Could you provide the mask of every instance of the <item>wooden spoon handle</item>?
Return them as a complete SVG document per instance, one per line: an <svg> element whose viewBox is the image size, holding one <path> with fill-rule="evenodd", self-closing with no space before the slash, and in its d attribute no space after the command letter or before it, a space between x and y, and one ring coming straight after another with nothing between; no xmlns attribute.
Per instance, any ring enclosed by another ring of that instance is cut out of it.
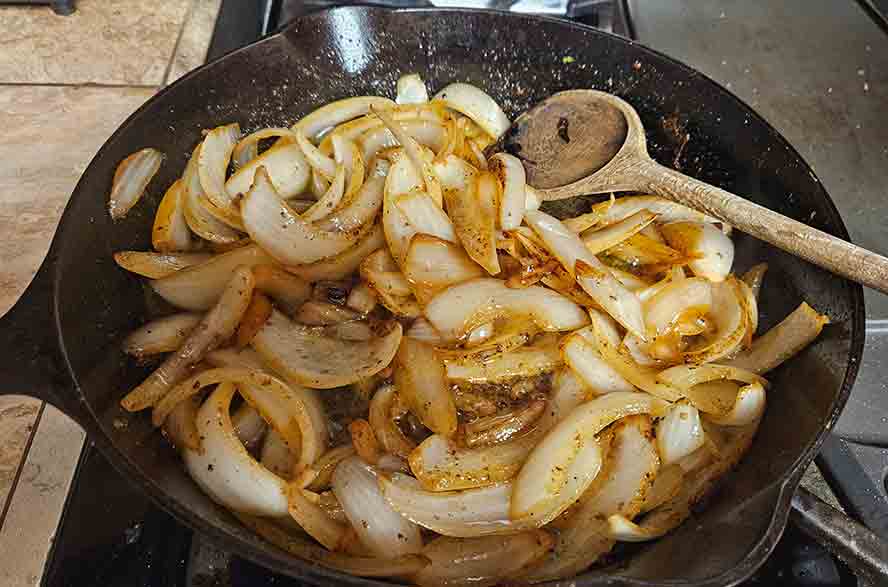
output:
<svg viewBox="0 0 888 587"><path fill-rule="evenodd" d="M643 189L706 213L726 222L740 230L837 274L884 293L888 293L888 258L852 244L782 215L731 193L663 166L649 159L638 162L631 171L637 176L638 189Z"/></svg>

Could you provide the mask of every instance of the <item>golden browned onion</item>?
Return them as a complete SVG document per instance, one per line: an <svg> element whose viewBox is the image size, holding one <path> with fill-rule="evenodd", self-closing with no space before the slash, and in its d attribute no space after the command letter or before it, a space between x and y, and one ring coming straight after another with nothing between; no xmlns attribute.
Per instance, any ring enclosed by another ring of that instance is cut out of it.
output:
<svg viewBox="0 0 888 587"><path fill-rule="evenodd" d="M447 437L453 436L457 426L457 417L456 408L451 395L443 361L437 354L433 346L405 336L401 341L395 365L395 380L400 395L413 412L425 426L437 434Z"/></svg>

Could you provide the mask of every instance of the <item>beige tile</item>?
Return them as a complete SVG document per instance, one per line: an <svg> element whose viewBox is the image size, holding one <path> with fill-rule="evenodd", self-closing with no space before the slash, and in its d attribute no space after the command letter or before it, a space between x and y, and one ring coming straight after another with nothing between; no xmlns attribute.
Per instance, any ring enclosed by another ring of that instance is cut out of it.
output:
<svg viewBox="0 0 888 587"><path fill-rule="evenodd" d="M195 0L183 27L165 80L165 85L171 83L205 62L207 52L221 4L221 0Z"/></svg>
<svg viewBox="0 0 888 587"><path fill-rule="evenodd" d="M62 211L79 177L96 151L124 119L153 94L153 90L144 88L60 87L0 86L0 149L0 237L0 316L7 311L25 288L45 255Z"/></svg>
<svg viewBox="0 0 888 587"><path fill-rule="evenodd" d="M11 586L39 586L47 556L55 534L85 436L80 427L52 406L46 405L37 427L36 433L0 532L0 584Z"/></svg>
<svg viewBox="0 0 888 587"><path fill-rule="evenodd" d="M78 0L76 13L66 17L56 15L48 8L0 7L0 83L87 83L129 85L160 85L192 0L168 0L147 2L143 0Z"/></svg>
<svg viewBox="0 0 888 587"><path fill-rule="evenodd" d="M0 401L0 512L5 505L20 465L22 457L41 403L37 400L20 396L1 396Z"/></svg>

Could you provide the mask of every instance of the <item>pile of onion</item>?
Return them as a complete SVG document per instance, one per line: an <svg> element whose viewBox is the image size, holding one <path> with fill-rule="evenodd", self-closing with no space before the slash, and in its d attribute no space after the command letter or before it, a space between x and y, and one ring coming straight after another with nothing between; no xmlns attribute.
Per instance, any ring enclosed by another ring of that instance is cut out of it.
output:
<svg viewBox="0 0 888 587"><path fill-rule="evenodd" d="M760 337L758 301L765 265L735 277L730 228L701 213L653 196L627 196L599 202L582 216L560 220L540 210L540 196L526 181L522 162L510 154L486 152L511 123L485 90L456 82L431 95L416 74L399 79L396 97L358 96L324 105L288 127L259 128L244 136L237 122L206 130L179 179L169 186L156 211L151 251L119 251L114 257L122 268L144 278L170 308L126 337L122 349L143 365L157 359L154 370L120 402L129 411L152 409L152 421L180 452L187 471L205 492L263 537L296 556L354 575L405 579L420 585L491 584L569 578L593 564L619 541L651 540L667 533L688 517L691 507L748 449L765 409L769 384L763 375L812 342L828 319L805 304ZM138 203L164 158L148 147L122 161L109 196L109 211L116 220ZM342 412L343 397L359 411Z"/></svg>

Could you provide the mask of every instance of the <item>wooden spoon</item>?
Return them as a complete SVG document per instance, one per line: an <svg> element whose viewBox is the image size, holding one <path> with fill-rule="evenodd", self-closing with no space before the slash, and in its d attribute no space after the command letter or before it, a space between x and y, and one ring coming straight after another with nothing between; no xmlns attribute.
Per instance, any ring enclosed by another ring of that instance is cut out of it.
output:
<svg viewBox="0 0 888 587"><path fill-rule="evenodd" d="M643 125L635 109L622 99L604 92L592 90L572 90L555 94L520 116L495 147L517 156L526 167L528 184L538 188L544 200L557 200L581 195L626 191L640 191L656 194L709 214L751 235L837 274L888 294L888 259L782 215L743 198L659 164L648 155Z"/></svg>

